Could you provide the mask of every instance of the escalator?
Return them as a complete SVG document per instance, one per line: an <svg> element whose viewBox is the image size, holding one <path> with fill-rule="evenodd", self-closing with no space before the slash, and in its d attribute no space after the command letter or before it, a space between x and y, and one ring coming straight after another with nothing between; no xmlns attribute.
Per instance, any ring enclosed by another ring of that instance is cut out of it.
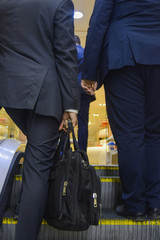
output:
<svg viewBox="0 0 160 240"><path fill-rule="evenodd" d="M17 140L13 139L5 139L0 141L0 226L2 223L2 219L4 215L6 209L7 209L10 198L10 196L12 189L14 179L17 169L19 165L20 160L24 157L24 152L20 151L21 146L21 142Z"/></svg>
<svg viewBox="0 0 160 240"><path fill-rule="evenodd" d="M160 240L160 220L147 220L143 222L136 222L116 215L114 209L118 205L121 198L121 194L122 190L121 182L119 176L119 172L118 165L110 166L103 165L103 166L98 165L94 166L101 180L102 197L102 213L100 221L98 226L92 226L86 231L81 232L61 231L55 229L47 224L45 220L43 220L41 226L38 238L38 240L152 240ZM6 209L6 206L4 206L3 201L5 195L7 191L8 179L12 179L13 183L10 187L12 188L11 194L9 197L9 205L12 209L16 209L15 208L19 194L21 190L22 182L22 164L16 164L20 161L24 154L23 152L19 150L20 144L17 140L9 139L0 142L0 199L2 206L0 203L0 208ZM0 240L14 240L15 230L17 222L17 217L13 212L9 213L8 208L5 212L0 229ZM15 165L17 169L15 175L13 177L13 169Z"/></svg>

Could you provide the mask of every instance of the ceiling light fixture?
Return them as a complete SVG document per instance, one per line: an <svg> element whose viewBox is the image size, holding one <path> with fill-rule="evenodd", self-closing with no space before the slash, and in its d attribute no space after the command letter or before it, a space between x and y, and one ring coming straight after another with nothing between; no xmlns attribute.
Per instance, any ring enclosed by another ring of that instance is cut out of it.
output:
<svg viewBox="0 0 160 240"><path fill-rule="evenodd" d="M75 19L79 19L83 18L83 13L79 11L75 11L74 13L74 17Z"/></svg>

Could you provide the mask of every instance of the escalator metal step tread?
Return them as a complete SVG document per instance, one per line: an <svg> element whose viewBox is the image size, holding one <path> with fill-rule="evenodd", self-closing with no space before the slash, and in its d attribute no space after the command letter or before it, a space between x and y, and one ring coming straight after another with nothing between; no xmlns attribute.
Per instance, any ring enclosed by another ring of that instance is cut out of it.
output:
<svg viewBox="0 0 160 240"><path fill-rule="evenodd" d="M45 220L42 223L39 235L38 240L160 240L160 221L153 221L137 222L123 218L119 218L113 211L106 211L99 222L99 226L91 226L87 231L81 232L60 231L53 228L46 224ZM0 229L0 240L13 240L14 238L15 228L17 221L12 218L4 218L2 227Z"/></svg>
<svg viewBox="0 0 160 240"><path fill-rule="evenodd" d="M98 176L119 176L119 169L118 165L95 165L94 167Z"/></svg>

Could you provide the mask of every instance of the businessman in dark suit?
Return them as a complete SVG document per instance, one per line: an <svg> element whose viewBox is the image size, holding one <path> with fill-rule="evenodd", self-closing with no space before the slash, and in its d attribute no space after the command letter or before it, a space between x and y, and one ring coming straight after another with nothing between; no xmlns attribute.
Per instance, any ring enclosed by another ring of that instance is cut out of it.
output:
<svg viewBox="0 0 160 240"><path fill-rule="evenodd" d="M98 85L104 84L106 96L106 102L109 121L117 144L118 150L120 177L122 182L123 190L122 197L123 205L118 206L116 210L117 214L137 220L143 220L147 217L153 219L160 219L160 116L160 40L160 0L145 0L141 1L137 0L132 1L128 0L96 0L88 31L84 56L84 66L82 76L82 85L85 91L93 95Z"/></svg>
<svg viewBox="0 0 160 240"><path fill-rule="evenodd" d="M23 188L16 231L15 240L36 240L41 223L44 214L48 188L48 180L54 154L59 136L59 131L66 127L66 121L70 118L74 126L77 124L77 115L79 107L80 97L80 90L77 78L77 56L74 36L73 13L73 4L71 0L38 0L9 0L0 0L0 106L4 107L10 116L27 137L27 143L25 155L23 177Z"/></svg>
<svg viewBox="0 0 160 240"><path fill-rule="evenodd" d="M87 151L88 135L88 129L89 113L90 103L95 100L95 95L93 95L87 94L81 87L81 94L80 105L80 109L78 113L78 141L80 149L85 151L85 152ZM79 36L75 35L75 39L77 52L78 70L78 80L80 87L81 85L81 78L83 66L84 49L81 45L81 42Z"/></svg>

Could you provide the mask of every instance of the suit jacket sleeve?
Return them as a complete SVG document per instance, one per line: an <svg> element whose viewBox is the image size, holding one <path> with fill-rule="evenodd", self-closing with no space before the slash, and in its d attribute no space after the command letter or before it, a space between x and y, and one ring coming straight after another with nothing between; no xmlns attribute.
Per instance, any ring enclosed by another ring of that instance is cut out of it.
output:
<svg viewBox="0 0 160 240"><path fill-rule="evenodd" d="M78 76L77 61L77 54L75 42L74 37L74 28L73 15L74 9L73 4L71 0L64 0L57 9L54 21L54 52L56 64L57 71L59 76L60 85L62 97L64 110L69 109L79 109L80 101L80 88L77 77Z"/></svg>
<svg viewBox="0 0 160 240"><path fill-rule="evenodd" d="M114 0L96 0L95 3L92 15L90 21L86 40L86 44L84 54L84 62L82 75L82 79L86 79L94 81L98 81L98 70L103 42L104 37L106 32L108 29L112 12L114 3Z"/></svg>

